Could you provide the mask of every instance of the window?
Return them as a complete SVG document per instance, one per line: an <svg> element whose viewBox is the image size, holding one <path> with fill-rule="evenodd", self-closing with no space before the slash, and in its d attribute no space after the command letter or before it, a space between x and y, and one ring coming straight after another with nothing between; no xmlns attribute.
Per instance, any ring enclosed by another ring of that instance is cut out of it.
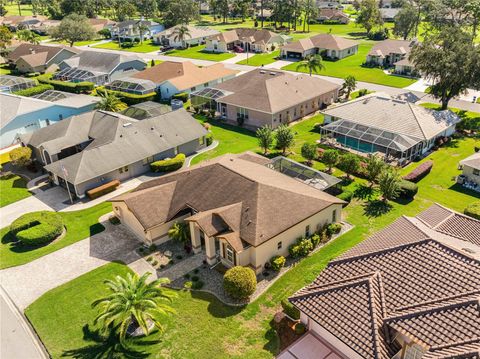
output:
<svg viewBox="0 0 480 359"><path fill-rule="evenodd" d="M237 108L237 118L242 118L246 120L249 118L249 113L247 109L243 108Z"/></svg>
<svg viewBox="0 0 480 359"><path fill-rule="evenodd" d="M307 225L305 228L305 237L310 237L310 225Z"/></svg>
<svg viewBox="0 0 480 359"><path fill-rule="evenodd" d="M476 176L480 175L480 170L478 169L473 169L473 175L477 175Z"/></svg>
<svg viewBox="0 0 480 359"><path fill-rule="evenodd" d="M336 223L337 221L337 210L335 209L332 213L332 223Z"/></svg>
<svg viewBox="0 0 480 359"><path fill-rule="evenodd" d="M144 159L143 160L143 165L147 165L153 162L154 161L154 157L152 156L150 156Z"/></svg>
<svg viewBox="0 0 480 359"><path fill-rule="evenodd" d="M229 262L234 263L234 253L232 248L229 244L226 249L226 258Z"/></svg>
<svg viewBox="0 0 480 359"><path fill-rule="evenodd" d="M277 248L279 251L282 247L282 242L281 241L277 243Z"/></svg>

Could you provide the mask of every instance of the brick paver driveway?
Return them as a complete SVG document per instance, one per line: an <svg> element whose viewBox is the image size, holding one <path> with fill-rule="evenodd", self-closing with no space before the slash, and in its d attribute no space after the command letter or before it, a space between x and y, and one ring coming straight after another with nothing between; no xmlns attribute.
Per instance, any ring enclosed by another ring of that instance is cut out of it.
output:
<svg viewBox="0 0 480 359"><path fill-rule="evenodd" d="M128 264L140 258L133 250L140 245L135 236L123 225L112 225L107 222L103 222L106 228L103 232L61 249L24 265L5 269L0 272L0 283L8 293L17 306L22 310L46 292L110 261L119 260Z"/></svg>

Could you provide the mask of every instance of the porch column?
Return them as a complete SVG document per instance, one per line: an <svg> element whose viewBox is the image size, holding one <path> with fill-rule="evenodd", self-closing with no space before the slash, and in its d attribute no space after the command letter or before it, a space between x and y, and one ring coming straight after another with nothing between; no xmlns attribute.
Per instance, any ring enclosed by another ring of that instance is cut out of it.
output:
<svg viewBox="0 0 480 359"><path fill-rule="evenodd" d="M195 254L200 253L201 251L201 247L200 232L198 226L193 222L189 222L191 237L192 247Z"/></svg>
<svg viewBox="0 0 480 359"><path fill-rule="evenodd" d="M205 236L206 252L206 259L208 264L212 265L216 263L215 243L215 239L213 237L209 237Z"/></svg>

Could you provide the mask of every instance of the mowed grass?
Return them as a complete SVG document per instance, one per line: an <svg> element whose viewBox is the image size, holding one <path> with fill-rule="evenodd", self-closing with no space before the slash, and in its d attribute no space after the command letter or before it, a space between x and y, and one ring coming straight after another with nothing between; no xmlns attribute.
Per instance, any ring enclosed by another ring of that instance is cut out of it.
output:
<svg viewBox="0 0 480 359"><path fill-rule="evenodd" d="M8 227L0 229L0 236L1 240L0 249L0 269L25 264L41 257L98 233L102 232L106 228L98 222L99 217L111 211L112 210L111 203L105 202L84 210L67 212L58 212L63 218L67 232L65 236L59 240L44 246L36 247L28 247L15 244L15 239L10 233Z"/></svg>
<svg viewBox="0 0 480 359"><path fill-rule="evenodd" d="M19 15L25 16L32 15L33 13L31 4L20 4L20 11L18 5L15 0L15 2L10 3L8 4L4 4L5 10L6 8L7 12L6 16L10 16Z"/></svg>
<svg viewBox="0 0 480 359"><path fill-rule="evenodd" d="M205 45L196 45L198 46L193 46L186 49L177 49L171 50L166 52L165 55L170 56L186 58L205 60L212 61L223 61L235 57L235 53L217 53L209 52L205 51Z"/></svg>
<svg viewBox="0 0 480 359"><path fill-rule="evenodd" d="M160 46L155 44L150 41L145 40L143 43L140 43L129 48L122 48L118 42L113 41L93 46L91 47L96 48L124 51L128 52L147 53L157 51L159 51Z"/></svg>
<svg viewBox="0 0 480 359"><path fill-rule="evenodd" d="M27 189L28 180L20 176L12 174L6 176L0 177L0 207L3 207L28 197L32 195Z"/></svg>
<svg viewBox="0 0 480 359"><path fill-rule="evenodd" d="M92 39L94 40L81 41L75 42L73 46L85 46L95 44L104 40L103 38ZM58 44L69 45L69 43L65 41L61 41L51 40L53 41L48 41L48 43L52 43Z"/></svg>
<svg viewBox="0 0 480 359"><path fill-rule="evenodd" d="M252 56L247 60L247 59L237 62L237 64L247 65L254 66L258 66L267 65L277 61L277 59L280 55L280 50L276 50L270 53L260 54L256 54Z"/></svg>
<svg viewBox="0 0 480 359"><path fill-rule="evenodd" d="M359 45L359 50L357 54L345 58L337 61L330 61L324 60L325 69L323 70L314 72L315 74L340 78L344 78L350 75L354 76L356 80L366 82L399 88L402 88L410 85L417 80L386 74L379 68L372 68L362 67L362 65L366 60L366 56L374 44L371 42L364 42ZM308 69L303 68L299 69L298 66L299 62L293 62L281 69L308 73Z"/></svg>

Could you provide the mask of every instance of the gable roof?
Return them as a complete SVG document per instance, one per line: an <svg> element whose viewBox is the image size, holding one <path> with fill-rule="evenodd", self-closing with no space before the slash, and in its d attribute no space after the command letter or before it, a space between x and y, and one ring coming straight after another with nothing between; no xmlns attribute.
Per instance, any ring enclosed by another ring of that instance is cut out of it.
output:
<svg viewBox="0 0 480 359"><path fill-rule="evenodd" d="M342 18L349 19L348 15L343 12L343 11L339 9L335 9L324 8L320 9L319 10L317 18L318 17L324 17L328 19L335 19Z"/></svg>
<svg viewBox="0 0 480 359"><path fill-rule="evenodd" d="M218 34L210 37L211 39L220 41L221 42L230 43L236 41L243 41L259 43L267 43L271 41L275 37L279 36L279 35L271 31L263 29L241 28L237 28L228 31L222 32Z"/></svg>
<svg viewBox="0 0 480 359"><path fill-rule="evenodd" d="M409 53L416 42L409 40L404 40L386 39L374 45L368 54L370 56L377 56L383 58L392 53L397 54L401 54L406 55Z"/></svg>
<svg viewBox="0 0 480 359"><path fill-rule="evenodd" d="M10 61L16 62L21 56L28 64L31 61L35 61L34 59L38 58L42 58L45 64L49 61L60 52L64 50L72 53L72 55L80 52L81 51L73 47L71 48L61 45L57 46L37 45L27 43L23 43L18 46L11 52L8 54L7 59Z"/></svg>
<svg viewBox="0 0 480 359"><path fill-rule="evenodd" d="M232 93L218 99L219 102L230 104L269 113L275 113L284 109L324 94L338 90L340 86L331 82L315 77L311 77L305 74L293 75L289 73L277 70L265 69L256 69L216 85L212 87Z"/></svg>
<svg viewBox="0 0 480 359"><path fill-rule="evenodd" d="M206 27L199 26L185 25L177 25L172 27L158 33L154 35L155 38L159 38L164 37L172 39L175 37L174 33L176 29L183 26L187 28L190 35L186 36L185 40L195 39L200 38L207 37L219 34L220 32L217 30Z"/></svg>
<svg viewBox="0 0 480 359"><path fill-rule="evenodd" d="M391 98L387 95L380 94L372 94L326 109L323 113L333 117L398 134L405 135L420 140L429 139L453 125L460 122L460 118L450 110L438 111L418 106L406 101Z"/></svg>
<svg viewBox="0 0 480 359"><path fill-rule="evenodd" d="M459 162L461 163L459 164L470 167L477 169L480 169L480 152L477 152Z"/></svg>
<svg viewBox="0 0 480 359"><path fill-rule="evenodd" d="M350 48L359 45L359 42L352 40L347 39L343 37L336 36L329 34L319 34L309 38L301 39L297 41L292 42L282 47L283 50L290 51L304 51L315 48L321 49L338 50L338 51Z"/></svg>
<svg viewBox="0 0 480 359"><path fill-rule="evenodd" d="M472 358L471 353L479 354L480 337L478 332L480 297L480 256L472 257L471 250L462 249L464 245L468 245L480 254L480 246L468 235L453 237L437 229L440 224L459 214L438 205L434 205L414 218L402 217L331 262L313 283L302 289L290 298L291 302L321 326L363 357L383 359L391 358L399 349L395 340L395 333L400 332L425 348L426 354L421 358L452 358L454 353L464 358ZM465 233L475 232L478 228L480 221L468 218L462 225L469 228Z"/></svg>
<svg viewBox="0 0 480 359"><path fill-rule="evenodd" d="M178 213L188 208L194 209L198 213L187 219L201 224L210 235L226 236L238 248L246 243L250 245L257 246L307 218L335 203L343 203L343 201L289 177L270 169L256 161L252 162L251 157L259 156L252 153L247 157L229 154L142 184L133 192L116 197L112 201L123 201L146 230L172 220Z"/></svg>

